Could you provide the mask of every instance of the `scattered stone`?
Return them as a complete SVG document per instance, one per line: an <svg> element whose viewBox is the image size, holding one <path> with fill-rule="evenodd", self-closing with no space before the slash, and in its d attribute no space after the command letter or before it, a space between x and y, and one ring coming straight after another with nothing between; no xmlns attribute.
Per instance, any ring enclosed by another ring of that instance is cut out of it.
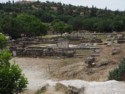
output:
<svg viewBox="0 0 125 94"><path fill-rule="evenodd" d="M120 47L114 47L112 50L112 55L115 55L120 53L121 51Z"/></svg>
<svg viewBox="0 0 125 94"><path fill-rule="evenodd" d="M96 65L95 64L94 61L95 63L95 58L90 56L91 57L87 57L87 59L85 61L86 64L88 64L88 67L92 67Z"/></svg>
<svg viewBox="0 0 125 94"><path fill-rule="evenodd" d="M69 48L69 41L63 38L59 38L61 39L58 39L57 47L60 48Z"/></svg>
<svg viewBox="0 0 125 94"><path fill-rule="evenodd" d="M112 44L112 42L110 41L109 42L108 40L107 45L109 48Z"/></svg>

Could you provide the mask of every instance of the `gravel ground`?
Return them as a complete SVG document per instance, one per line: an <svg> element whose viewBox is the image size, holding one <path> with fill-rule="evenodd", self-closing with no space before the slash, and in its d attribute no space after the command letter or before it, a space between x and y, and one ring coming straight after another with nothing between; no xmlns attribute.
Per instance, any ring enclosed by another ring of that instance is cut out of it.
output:
<svg viewBox="0 0 125 94"><path fill-rule="evenodd" d="M54 84L58 83L57 82L62 84L66 86L70 85L75 87L78 88L84 87L85 89L84 94L125 94L125 83L123 82L114 81L113 79L113 81L99 82L92 82L80 80L73 80L57 81L58 82L52 80L55 80L51 78L48 73L47 65L51 63L51 64L55 64L59 62L59 60L52 59L48 59L32 58L14 58L17 64L19 64L25 74L25 75L28 79L29 83L27 89L27 91L23 93L20 94L35 94L35 92L47 83L49 83L51 87L55 85ZM44 94L64 94L62 93L56 92L52 89L50 89L50 91ZM82 92L81 94L83 94Z"/></svg>
<svg viewBox="0 0 125 94"><path fill-rule="evenodd" d="M28 79L29 84L28 85L26 93L22 93L25 94L34 94L34 92L35 92L39 89L44 85L45 85L46 81L50 79L49 72L48 74L48 69L47 65L51 63L52 64L54 64L58 62L58 60L51 59L47 59L33 58L16 58L18 57L14 58L14 60L15 60L18 65L19 63L19 65L23 71L23 72Z"/></svg>

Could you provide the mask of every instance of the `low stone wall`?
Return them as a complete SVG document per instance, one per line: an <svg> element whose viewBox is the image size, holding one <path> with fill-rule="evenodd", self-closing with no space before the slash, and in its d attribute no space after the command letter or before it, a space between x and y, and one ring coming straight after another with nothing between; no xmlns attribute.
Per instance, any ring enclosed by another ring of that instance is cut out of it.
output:
<svg viewBox="0 0 125 94"><path fill-rule="evenodd" d="M65 57L73 57L75 53L75 51L74 50L62 49L57 49L59 48L55 49L49 48L45 48L41 49L43 48L39 49L31 49L19 48L11 49L13 48L10 49L14 56L21 57L41 57L50 56Z"/></svg>

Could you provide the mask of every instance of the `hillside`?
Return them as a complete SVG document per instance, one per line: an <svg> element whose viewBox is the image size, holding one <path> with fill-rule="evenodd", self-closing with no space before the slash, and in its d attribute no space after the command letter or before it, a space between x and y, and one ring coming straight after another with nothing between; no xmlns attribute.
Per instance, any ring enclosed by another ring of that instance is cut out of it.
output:
<svg viewBox="0 0 125 94"><path fill-rule="evenodd" d="M97 8L93 6L90 8L82 6L75 6L70 4L68 5L60 3L50 2L49 1L45 2L41 2L37 1L38 2L23 1L25 2L12 2L0 3L0 14L1 12L0 19L0 31L13 37L13 38L17 38L21 36L21 34L24 34L28 36L31 34L30 36L36 36L52 33L61 33L61 34L66 32L70 33L74 31L84 30L88 30L90 32L110 32L117 31L115 32L124 31L125 29L125 12L123 11L117 11L119 10L113 11L106 9L108 8L102 9L97 9ZM40 24L44 24L45 26L41 26ZM30 19L30 23L28 20L26 19ZM22 18L20 17L21 15L22 17ZM31 25L28 24L31 23ZM32 28L31 30L29 29Z"/></svg>

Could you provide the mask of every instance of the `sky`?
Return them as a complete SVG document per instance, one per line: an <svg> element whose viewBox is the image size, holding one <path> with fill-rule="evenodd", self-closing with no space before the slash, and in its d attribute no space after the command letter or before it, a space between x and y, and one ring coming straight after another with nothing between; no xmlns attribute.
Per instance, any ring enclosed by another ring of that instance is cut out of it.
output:
<svg viewBox="0 0 125 94"><path fill-rule="evenodd" d="M79 5L85 6L92 7L92 5L96 6L98 8L102 8L103 10L106 6L108 9L115 10L119 10L124 11L125 9L125 0L47 0L48 1L61 2L66 4ZM8 0L0 0L0 2L7 2ZM43 2L47 1L45 0L38 0ZM20 1L18 0L14 0L15 1ZM11 2L12 0L10 0Z"/></svg>

